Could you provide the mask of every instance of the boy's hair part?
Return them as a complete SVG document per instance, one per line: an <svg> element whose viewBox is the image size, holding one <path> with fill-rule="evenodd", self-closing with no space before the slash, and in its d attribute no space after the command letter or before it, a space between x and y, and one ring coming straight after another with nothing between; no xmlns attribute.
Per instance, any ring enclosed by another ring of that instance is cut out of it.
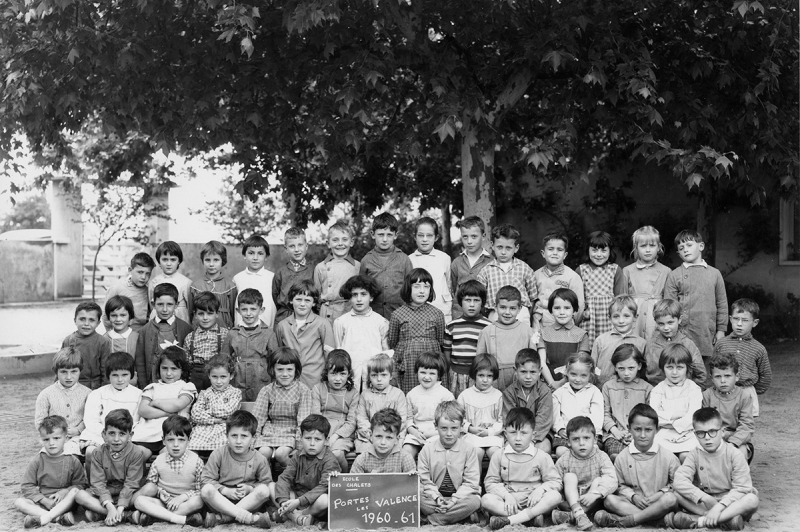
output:
<svg viewBox="0 0 800 532"><path fill-rule="evenodd" d="M162 283L157 285L154 289L153 294L153 302L164 296L171 297L177 305L179 294L178 290L173 284L169 283Z"/></svg>
<svg viewBox="0 0 800 532"><path fill-rule="evenodd" d="M269 373L274 380L276 378L275 369L277 365L294 365L295 369L295 381L302 375L302 364L298 352L294 349L287 347L279 347L272 356L272 362L269 366Z"/></svg>
<svg viewBox="0 0 800 532"><path fill-rule="evenodd" d="M51 415L44 418L38 427L38 431L50 435L57 429L61 429L65 435L68 431L68 425L67 421L63 416L57 415Z"/></svg>
<svg viewBox="0 0 800 532"><path fill-rule="evenodd" d="M524 348L519 350L515 358L515 369L518 369L524 366L525 364L530 362L536 364L537 367L541 369L541 359L539 354L536 349L528 348Z"/></svg>
<svg viewBox="0 0 800 532"><path fill-rule="evenodd" d="M134 254L130 261L130 269L133 269L139 266L147 268L151 270L155 268L156 264L152 257L148 253L142 252Z"/></svg>
<svg viewBox="0 0 800 532"><path fill-rule="evenodd" d="M287 295L287 300L289 304L298 295L304 295L313 298L312 310L315 312L320 301L320 294L319 290L311 279L304 279L294 283L290 288Z"/></svg>
<svg viewBox="0 0 800 532"><path fill-rule="evenodd" d="M343 220L338 220L328 228L328 238L330 238L331 232L336 231L347 234L352 240L355 236L354 230L350 224Z"/></svg>
<svg viewBox="0 0 800 532"><path fill-rule="evenodd" d="M653 306L653 318L656 320L666 317L672 317L680 319L682 312L682 306L677 300L669 299L661 299Z"/></svg>
<svg viewBox="0 0 800 532"><path fill-rule="evenodd" d="M448 367L447 362L442 354L434 351L428 351L419 355L414 366L414 372L418 373L419 369L434 369L437 371L439 381L443 380L447 374Z"/></svg>
<svg viewBox="0 0 800 532"><path fill-rule="evenodd" d="M710 407L704 407L695 411L692 417L692 421L693 425L697 424L706 423L716 420L720 421L720 426L723 423L721 414L716 408Z"/></svg>
<svg viewBox="0 0 800 532"><path fill-rule="evenodd" d="M109 319L112 312L116 311L123 308L127 311L130 320L135 319L135 313L133 303L129 297L121 295L116 295L107 300L104 306L105 316Z"/></svg>
<svg viewBox="0 0 800 532"><path fill-rule="evenodd" d="M606 248L609 250L609 257L607 263L612 264L616 262L616 253L613 247L613 240L610 234L604 231L594 231L588 235L588 241L586 249L586 255L584 258L584 262L590 263L589 250L592 248L597 248L601 249Z"/></svg>
<svg viewBox="0 0 800 532"><path fill-rule="evenodd" d="M328 437L331 429L330 423L324 416L317 414L310 414L300 423L300 429L301 435L306 432L320 431L326 439Z"/></svg>
<svg viewBox="0 0 800 532"><path fill-rule="evenodd" d="M475 297L480 298L483 308L487 301L487 291L485 286L475 279L470 279L459 286L456 293L456 299L461 306L465 297Z"/></svg>
<svg viewBox="0 0 800 532"><path fill-rule="evenodd" d="M505 300L509 302L513 301L517 301L521 306L522 300L522 296L520 291L515 287L511 285L507 285L500 288L497 293L495 299L495 304L498 305L501 300Z"/></svg>
<svg viewBox="0 0 800 532"><path fill-rule="evenodd" d="M105 375L106 379L109 379L112 372L119 371L129 371L131 380L135 374L135 360L129 353L122 351L117 351L110 354L106 360Z"/></svg>
<svg viewBox="0 0 800 532"><path fill-rule="evenodd" d="M739 363L736 357L731 353L720 353L713 355L709 362L709 377L713 377L713 369L718 369L722 370L729 369L733 370L734 374L738 374L739 370Z"/></svg>
<svg viewBox="0 0 800 532"><path fill-rule="evenodd" d="M243 242L242 249L242 256L246 256L246 254L249 248L254 248L261 247L264 249L266 258L270 256L269 245L265 239L259 235L252 235Z"/></svg>
<svg viewBox="0 0 800 532"><path fill-rule="evenodd" d="M232 429L237 428L241 428L249 432L253 436L255 437L258 426L258 420L253 414L245 410L240 410L235 411L229 415L226 421L226 435L229 434Z"/></svg>
<svg viewBox="0 0 800 532"><path fill-rule="evenodd" d="M379 353L370 358L367 363L367 377L373 373L378 373L387 372L391 374L394 367L394 363L391 357L385 353Z"/></svg>
<svg viewBox="0 0 800 532"><path fill-rule="evenodd" d="M434 417L434 423L438 426L439 421L443 418L448 420L457 422L459 425L463 425L463 422L466 415L464 407L455 400L451 400L449 401L444 401L438 404L435 410Z"/></svg>
<svg viewBox="0 0 800 532"><path fill-rule="evenodd" d="M554 231L545 235L542 240L542 249L546 248L548 242L555 240L561 240L564 244L565 251L569 249L569 239L567 235L563 232L559 231Z"/></svg>
<svg viewBox="0 0 800 532"><path fill-rule="evenodd" d="M382 229L388 229L396 233L399 231L399 222L395 216L387 212L384 212L377 215L373 220L371 226L371 231L373 232Z"/></svg>
<svg viewBox="0 0 800 532"><path fill-rule="evenodd" d="M433 287L433 279L430 273L425 268L414 268L410 273L405 276L400 295L403 301L407 303L411 303L411 299L412 285L416 283L428 283L430 287L429 295L427 301L429 303L436 298L435 291Z"/></svg>
<svg viewBox="0 0 800 532"><path fill-rule="evenodd" d="M373 415L370 421L371 430L374 432L376 427L381 427L390 432L399 435L402 425L402 419L398 413L392 408L383 408Z"/></svg>
<svg viewBox="0 0 800 532"><path fill-rule="evenodd" d="M638 314L638 306L634 298L628 295L619 295L614 297L608 308L608 315L610 318L612 314L615 310L619 310L626 308L632 312L636 317Z"/></svg>
<svg viewBox="0 0 800 532"><path fill-rule="evenodd" d="M219 312L220 307L220 303L217 297L211 291L203 291L193 298L192 304L196 309L215 313Z"/></svg>
<svg viewBox="0 0 800 532"><path fill-rule="evenodd" d="M475 356L470 367L469 376L471 379L475 380L477 373L482 370L491 370L494 380L497 380L499 376L499 366L496 357L490 354L484 353L480 353Z"/></svg>
<svg viewBox="0 0 800 532"><path fill-rule="evenodd" d="M532 430L535 426L535 417L532 411L526 407L516 407L509 410L505 417L504 424L504 428L511 428L517 430L519 430L528 424Z"/></svg>
<svg viewBox="0 0 800 532"><path fill-rule="evenodd" d="M351 358L348 352L343 349L334 349L328 353L325 364L325 368L321 377L322 382L328 383L328 372L335 372L348 371L348 376L345 386L346 390L352 390L354 387L354 381Z"/></svg>
<svg viewBox="0 0 800 532"><path fill-rule="evenodd" d="M505 223L506 224L501 224L494 227L491 232L491 242L494 243L497 239L502 238L512 240L514 241L515 245L518 245L521 238L521 234L517 228L511 224Z"/></svg>
<svg viewBox="0 0 800 532"><path fill-rule="evenodd" d="M548 300L547 310L551 313L554 305L555 299L558 298L570 303L575 313L578 311L579 305L578 297L573 290L566 288L558 288L552 292Z"/></svg>
<svg viewBox="0 0 800 532"><path fill-rule="evenodd" d="M160 244L157 248L155 253L157 262L160 262L160 258L165 255L169 255L177 257L179 261L179 264L183 262L183 253L180 245L173 241L165 241Z"/></svg>
<svg viewBox="0 0 800 532"><path fill-rule="evenodd" d="M344 299L351 299L353 290L358 289L362 289L367 291L373 299L377 298L382 292L374 278L366 275L356 275L349 278L341 287L339 295Z"/></svg>
<svg viewBox="0 0 800 532"><path fill-rule="evenodd" d="M180 347L173 345L163 350L158 357L156 367L156 375L160 375L160 367L163 361L170 360L177 367L181 370L181 379L187 381L189 380L191 373L192 366L187 359L186 352Z"/></svg>
<svg viewBox="0 0 800 532"><path fill-rule="evenodd" d="M754 320L759 319L760 307L754 300L746 298L741 298L732 303L731 308L731 315L738 311L739 312L749 312Z"/></svg>
<svg viewBox="0 0 800 532"><path fill-rule="evenodd" d="M699 244L704 242L702 235L698 231L689 229L690 230L684 230L678 233L675 237L674 241L675 247L682 243L690 241L693 241Z"/></svg>
<svg viewBox="0 0 800 532"><path fill-rule="evenodd" d="M572 434L579 431L584 430L592 432L593 434L596 433L596 428L590 418L586 416L574 416L567 424L566 429L567 439Z"/></svg>
<svg viewBox="0 0 800 532"><path fill-rule="evenodd" d="M262 309L264 301L262 294L257 289L251 288L247 288L240 292L237 297L238 306L240 307L243 305L255 305Z"/></svg>
<svg viewBox="0 0 800 532"><path fill-rule="evenodd" d="M83 358L78 350L73 347L69 346L59 349L54 356L51 367L53 372L57 374L60 369L72 369L76 368L82 371L84 364Z"/></svg>
<svg viewBox="0 0 800 532"><path fill-rule="evenodd" d="M104 423L104 431L111 427L119 430L125 433L131 433L133 426L133 419L131 413L126 409L116 409L109 412L106 417Z"/></svg>
<svg viewBox="0 0 800 532"><path fill-rule="evenodd" d="M437 222L433 218L425 216L417 219L414 225L414 233L415 235L421 225L428 225L432 226L434 233L435 240L438 240L439 236L439 227Z"/></svg>
<svg viewBox="0 0 800 532"><path fill-rule="evenodd" d="M636 417L643 417L653 421L657 430L659 426L659 420L657 412L649 405L645 403L639 403L632 408L628 417L628 426L630 427Z"/></svg>
<svg viewBox="0 0 800 532"><path fill-rule="evenodd" d="M200 253L201 263L207 255L217 255L221 258L222 266L225 266L227 263L227 250L224 244L216 240L211 240L202 246Z"/></svg>
<svg viewBox="0 0 800 532"><path fill-rule="evenodd" d="M639 260L638 251L638 245L641 243L653 243L657 244L657 256L664 256L664 247L660 240L660 234L658 230L652 226L643 226L632 233L632 239L633 249L631 254L635 260Z"/></svg>
<svg viewBox="0 0 800 532"><path fill-rule="evenodd" d="M611 362L612 368L615 368L617 364L631 358L640 365L640 369L637 373L637 377L642 378L646 376L647 363L645 358L641 351L633 344L620 344L614 351L611 357Z"/></svg>
<svg viewBox="0 0 800 532"><path fill-rule="evenodd" d="M482 236L486 234L486 224L480 217L476 216L468 216L461 220L456 223L456 227L460 229L464 228L465 229L477 227L480 228Z"/></svg>
<svg viewBox="0 0 800 532"><path fill-rule="evenodd" d="M165 419L162 424L162 439L166 438L170 433L176 436L185 436L187 439L191 437L192 429L192 422L185 417L177 414L172 414Z"/></svg>
<svg viewBox="0 0 800 532"><path fill-rule="evenodd" d="M693 375L692 356L688 349L684 345L674 342L667 345L663 350L659 359L659 368L663 373L666 364L684 364L687 369L687 379L691 379Z"/></svg>
<svg viewBox="0 0 800 532"><path fill-rule="evenodd" d="M229 373L232 378L235 374L236 366L236 358L222 354L215 355L205 363L205 368L206 375L210 375L211 371L218 368L223 368Z"/></svg>
<svg viewBox="0 0 800 532"><path fill-rule="evenodd" d="M92 301L85 301L77 304L74 314L74 319L77 318L78 314L83 311L90 312L96 312L98 320L99 321L102 316L102 310L98 304Z"/></svg>
<svg viewBox="0 0 800 532"><path fill-rule="evenodd" d="M284 244L288 240L296 238L301 238L305 241L307 241L305 231L298 227L291 227L285 231L284 236Z"/></svg>

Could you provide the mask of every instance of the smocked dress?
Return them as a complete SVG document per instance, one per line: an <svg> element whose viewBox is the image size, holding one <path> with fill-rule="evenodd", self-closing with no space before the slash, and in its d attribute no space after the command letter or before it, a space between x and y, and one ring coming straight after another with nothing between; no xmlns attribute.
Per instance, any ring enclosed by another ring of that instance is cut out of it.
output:
<svg viewBox="0 0 800 532"><path fill-rule="evenodd" d="M465 408L465 430L467 431L463 439L475 447L485 448L496 447L503 447L503 399L502 392L493 387L480 391L475 385L461 392L457 400ZM469 425L488 429L488 434L485 438L468 432Z"/></svg>
<svg viewBox="0 0 800 532"><path fill-rule="evenodd" d="M208 388L200 392L199 396L192 408L191 416L194 427L190 439L189 448L193 450L213 450L226 445L227 440L225 420L235 411L239 409L243 391L230 385L225 389L219 392L213 388Z"/></svg>
<svg viewBox="0 0 800 532"><path fill-rule="evenodd" d="M429 389L425 389L420 383L406 395L409 419L409 427L414 427L424 434L428 434L428 438L421 438L408 432L403 443L422 447L430 437L437 435L435 424L435 410L441 402L454 400L453 394L438 381Z"/></svg>
<svg viewBox="0 0 800 532"><path fill-rule="evenodd" d="M427 302L417 307L406 304L398 309L392 314L389 326L388 339L389 347L394 349L395 372L397 377L397 386L405 394L419 384L414 368L417 358L422 354L429 351L441 353L444 339L444 315L440 310Z"/></svg>
<svg viewBox="0 0 800 532"><path fill-rule="evenodd" d="M312 413L312 400L311 391L305 384L295 379L291 384L285 387L276 382L270 383L260 391L253 407L253 413L258 421L256 447L267 446L275 448L285 446L294 448L300 437L299 427L301 422Z"/></svg>
<svg viewBox="0 0 800 532"><path fill-rule="evenodd" d="M616 294L615 289L617 278L622 276L618 264L608 262L600 267L587 263L579 266L579 273L583 282L586 309L591 313L588 322L584 321L580 324L587 332L590 349L597 336L611 330L612 325L608 310L611 303Z"/></svg>
<svg viewBox="0 0 800 532"><path fill-rule="evenodd" d="M349 390L345 389L335 390L329 388L326 382L318 382L312 390L312 413L324 415L331 424L330 435L336 434L339 438L330 446L330 450L348 452L354 449L354 434L356 429L357 409L360 394L354 389Z"/></svg>
<svg viewBox="0 0 800 532"><path fill-rule="evenodd" d="M696 410L702 408L702 390L694 381L687 379L680 384L675 385L666 380L662 381L651 390L649 400L650 406L657 412L659 419L659 430L656 435L655 442L671 452L676 453L689 451L698 446L698 441L694 434L692 418Z"/></svg>
<svg viewBox="0 0 800 532"><path fill-rule="evenodd" d="M626 266L623 270L623 281L628 294L635 299L638 309L637 321L634 325L633 331L636 335L646 339L650 338L655 330L655 320L653 316L653 309L656 303L662 299L667 277L671 270L666 266L656 261L648 265L638 262Z"/></svg>

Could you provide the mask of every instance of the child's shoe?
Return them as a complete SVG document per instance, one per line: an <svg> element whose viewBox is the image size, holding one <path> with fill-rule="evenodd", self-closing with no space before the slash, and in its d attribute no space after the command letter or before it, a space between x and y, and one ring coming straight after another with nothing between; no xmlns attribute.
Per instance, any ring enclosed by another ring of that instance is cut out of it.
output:
<svg viewBox="0 0 800 532"><path fill-rule="evenodd" d="M722 530L731 531L739 531L744 529L744 520L740 514L730 520L719 524L719 528Z"/></svg>
<svg viewBox="0 0 800 532"><path fill-rule="evenodd" d="M679 511L672 514L672 527L678 529L692 529L697 528L697 523L696 519L685 513Z"/></svg>
<svg viewBox="0 0 800 532"><path fill-rule="evenodd" d="M631 516L620 516L600 509L594 516L594 523L598 526L607 528L611 528L615 527L620 528L629 528L635 525Z"/></svg>
<svg viewBox="0 0 800 532"><path fill-rule="evenodd" d="M581 513L575 516L576 526L577 529L582 531L589 530L594 526L592 522L589 518L585 513Z"/></svg>
<svg viewBox="0 0 800 532"><path fill-rule="evenodd" d="M574 517L572 511L565 511L554 509L551 514L551 518L554 524L555 525L574 523Z"/></svg>
<svg viewBox="0 0 800 532"><path fill-rule="evenodd" d="M220 515L213 512L209 511L206 515L204 522L204 528L212 528L221 523L222 520Z"/></svg>
<svg viewBox="0 0 800 532"><path fill-rule="evenodd" d="M268 512L262 513L254 513L253 515L255 519L252 524L257 527L264 529L270 529L272 524Z"/></svg>
<svg viewBox="0 0 800 532"><path fill-rule="evenodd" d="M104 519L104 516L100 514L93 511L87 509L85 512L85 515L87 522L96 522L100 521Z"/></svg>
<svg viewBox="0 0 800 532"><path fill-rule="evenodd" d="M276 510L272 512L271 516L272 522L276 523L277 524L282 523L286 521L285 516L281 514L278 510Z"/></svg>
<svg viewBox="0 0 800 532"><path fill-rule="evenodd" d="M510 525L510 521L508 517L500 516L492 516L489 521L489 527L493 530L498 530Z"/></svg>
<svg viewBox="0 0 800 532"><path fill-rule="evenodd" d="M186 517L186 525L198 528L203 526L204 522L202 516L198 513L194 513Z"/></svg>
<svg viewBox="0 0 800 532"><path fill-rule="evenodd" d="M295 511L292 516L292 521L299 526L308 526L313 525L315 521L311 515L307 514L303 514L297 511Z"/></svg>
<svg viewBox="0 0 800 532"><path fill-rule="evenodd" d="M29 515L25 516L23 524L25 529L36 528L42 527L41 520L39 516L33 516Z"/></svg>
<svg viewBox="0 0 800 532"><path fill-rule="evenodd" d="M533 527L542 528L544 527L544 516L540 514L532 519L530 522L531 523Z"/></svg>
<svg viewBox="0 0 800 532"><path fill-rule="evenodd" d="M68 527L74 525L76 521L74 515L70 510L61 515L56 521L60 525Z"/></svg>

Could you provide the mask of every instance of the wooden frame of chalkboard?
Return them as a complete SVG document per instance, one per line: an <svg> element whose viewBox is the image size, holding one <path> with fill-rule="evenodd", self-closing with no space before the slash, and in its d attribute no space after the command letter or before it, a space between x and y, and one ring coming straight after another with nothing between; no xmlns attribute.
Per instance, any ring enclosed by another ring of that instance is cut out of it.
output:
<svg viewBox="0 0 800 532"><path fill-rule="evenodd" d="M330 530L356 529L373 530L381 528L420 527L420 490L418 473L399 473L343 474L329 477L329 490L328 521Z"/></svg>

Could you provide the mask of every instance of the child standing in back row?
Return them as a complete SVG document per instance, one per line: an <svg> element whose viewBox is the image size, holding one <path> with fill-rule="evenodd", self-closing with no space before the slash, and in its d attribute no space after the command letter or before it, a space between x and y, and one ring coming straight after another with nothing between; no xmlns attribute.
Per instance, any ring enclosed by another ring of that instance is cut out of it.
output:
<svg viewBox="0 0 800 532"><path fill-rule="evenodd" d="M128 269L129 275L110 287L106 293L106 303L116 296L126 296L132 301L134 312L130 317L131 321L130 326L137 332L148 322L150 311L150 299L148 291L148 284L152 271L155 267L155 263L149 254L141 252L135 254L132 258ZM111 330L111 324L106 318L103 322L106 331Z"/></svg>
<svg viewBox="0 0 800 532"><path fill-rule="evenodd" d="M301 228L293 227L284 232L284 248L289 258L288 262L275 273L272 283L272 297L276 305L277 310L275 320L275 325L288 317L292 314L292 304L288 293L296 283L306 280L312 281L314 270L313 266L307 262L306 256L308 249L305 232Z"/></svg>
<svg viewBox="0 0 800 532"><path fill-rule="evenodd" d="M179 291L174 312L175 316L187 323L191 323L188 306L188 300L192 281L178 271L183 259L183 253L179 245L173 241L167 241L160 244L156 250L156 259L163 273L151 278L149 285L149 292L152 301L155 288L160 284L167 283L172 284ZM151 318L156 316L155 308L151 314Z"/></svg>
<svg viewBox="0 0 800 532"><path fill-rule="evenodd" d="M201 250L200 256L204 269L204 276L202 280L194 281L190 287L188 305L189 313L193 320L191 325L196 326L196 309L193 301L203 292L211 292L217 299L219 303L218 320L220 326L229 329L234 325L235 315L234 311L237 298L237 288L233 282L223 277L222 270L227 263L227 251L224 245L216 240L212 240L205 244Z"/></svg>
<svg viewBox="0 0 800 532"><path fill-rule="evenodd" d="M415 251L408 255L414 268L422 268L428 271L433 279L432 289L437 296L430 303L442 312L445 318L445 324L452 320L452 295L450 291L450 271L451 261L450 256L438 249L434 249L434 245L439 239L439 227L435 220L429 217L422 217L415 222L415 239L417 247Z"/></svg>
<svg viewBox="0 0 800 532"><path fill-rule="evenodd" d="M343 297L340 293L342 287L347 280L358 274L360 267L360 262L355 260L350 253L353 244L354 236L353 229L346 222L339 220L328 229L327 245L330 252L326 258L314 268L314 283L320 293L320 304L319 315L328 320L333 324L335 320L349 311L351 307L349 298Z"/></svg>
<svg viewBox="0 0 800 532"><path fill-rule="evenodd" d="M638 318L633 332L648 341L655 330L655 321L652 314L653 306L662 298L667 276L670 272L669 268L658 262L658 257L664 254L664 248L660 241L660 234L653 226L645 226L636 230L632 236L633 249L632 254L635 262L623 268L623 282L626 293L635 299L638 309Z"/></svg>
<svg viewBox="0 0 800 532"><path fill-rule="evenodd" d="M359 273L367 275L374 278L380 290L373 303L373 309L389 321L393 312L403 305L401 294L405 277L413 268L410 259L398 248L394 244L399 228L399 221L389 213L384 212L375 217L372 223L371 234L376 246L364 256L361 262Z"/></svg>
<svg viewBox="0 0 800 532"><path fill-rule="evenodd" d="M272 295L272 289L274 274L265 267L265 263L270 254L269 245L264 238L258 235L253 235L243 243L242 252L247 265L246 269L234 276L233 280L239 294L246 289L254 289L258 291L262 300L262 310L260 314L260 319L265 325L272 327L274 323L276 314L276 307ZM243 324L242 316L240 313L236 320L237 325ZM237 310L241 300L237 299Z"/></svg>
<svg viewBox="0 0 800 532"><path fill-rule="evenodd" d="M584 288L586 306L581 320L582 326L587 332L590 348L597 336L611 330L611 323L607 312L608 306L616 295L624 293L622 270L616 263L616 254L613 250L611 236L607 233L600 230L590 233L587 254L588 260L579 266L579 272Z"/></svg>
<svg viewBox="0 0 800 532"><path fill-rule="evenodd" d="M538 293L538 299L535 305L534 314L534 321L540 322L542 327L552 324L555 320L547 309L547 303L552 292L558 288L569 288L578 296L578 306L575 310L577 316L582 316L584 308L584 291L582 279L576 272L564 264L568 251L569 239L564 233L554 232L546 235L542 242L542 254L546 264L534 272L535 289Z"/></svg>
<svg viewBox="0 0 800 532"><path fill-rule="evenodd" d="M457 295L461 286L468 281L477 279L477 276L483 268L487 264L493 259L491 254L484 249L484 241L486 234L486 227L482 219L476 216L468 216L456 224L460 231L462 250L458 257L452 260L450 271L450 292ZM462 311L457 297L453 307L452 314L454 319L461 317ZM486 299L484 296L484 304Z"/></svg>

